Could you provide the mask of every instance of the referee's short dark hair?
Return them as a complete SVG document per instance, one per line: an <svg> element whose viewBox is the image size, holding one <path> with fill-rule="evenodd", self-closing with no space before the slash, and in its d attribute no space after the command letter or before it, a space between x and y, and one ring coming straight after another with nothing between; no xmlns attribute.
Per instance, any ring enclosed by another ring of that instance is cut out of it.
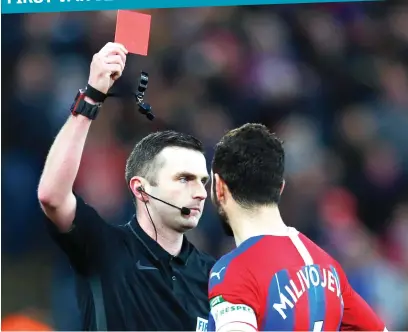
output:
<svg viewBox="0 0 408 332"><path fill-rule="evenodd" d="M159 153L164 149L168 147L179 147L193 150L204 153L203 143L192 135L169 130L166 131L161 131L149 134L136 144L129 156L126 163L125 174L125 178L128 185L132 177L139 176L146 178L152 185L157 185L156 180L156 174L162 165L161 161L156 158Z"/></svg>
<svg viewBox="0 0 408 332"><path fill-rule="evenodd" d="M258 205L267 205L275 203L279 203L283 183L284 163L284 151L281 140L265 126L260 124L246 124L236 129L232 130L225 134L216 146L212 163L212 169L214 173L218 173L228 187L233 198L242 206L248 208Z"/></svg>

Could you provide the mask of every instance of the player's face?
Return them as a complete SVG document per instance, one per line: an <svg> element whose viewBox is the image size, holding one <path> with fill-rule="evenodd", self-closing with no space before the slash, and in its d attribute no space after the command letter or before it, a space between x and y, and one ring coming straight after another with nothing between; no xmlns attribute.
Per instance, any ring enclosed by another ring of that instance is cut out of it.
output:
<svg viewBox="0 0 408 332"><path fill-rule="evenodd" d="M231 227L230 227L228 218L227 214L221 205L218 199L216 191L216 187L215 178L213 172L211 172L211 199L214 206L221 221L221 224L223 229L227 236L233 236L233 232Z"/></svg>
<svg viewBox="0 0 408 332"><path fill-rule="evenodd" d="M186 231L197 226L202 214L207 193L205 186L209 178L204 155L200 152L188 149L175 147L171 147L163 150L158 157L160 167L157 173L157 186L151 188L151 194L178 207L186 207L191 209L190 216L182 215L180 211L174 208L155 200L150 199L150 203L154 209L156 216L157 214L166 226L179 231Z"/></svg>

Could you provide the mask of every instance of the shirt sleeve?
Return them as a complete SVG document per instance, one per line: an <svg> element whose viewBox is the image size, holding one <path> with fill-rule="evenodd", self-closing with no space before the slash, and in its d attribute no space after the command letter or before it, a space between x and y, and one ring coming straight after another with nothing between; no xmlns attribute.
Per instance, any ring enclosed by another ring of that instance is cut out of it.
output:
<svg viewBox="0 0 408 332"><path fill-rule="evenodd" d="M343 285L342 294L344 305L343 315L340 327L340 331L387 331L385 324L363 298L351 287L343 270L339 267L340 277L340 281Z"/></svg>
<svg viewBox="0 0 408 332"><path fill-rule="evenodd" d="M210 313L209 318L209 326L213 331L222 332L231 330L240 331L248 331L252 332L258 330L259 304L257 292L256 282L247 269L235 269L234 263L227 265L222 264L222 262L218 262L214 266L210 273L209 286Z"/></svg>
<svg viewBox="0 0 408 332"><path fill-rule="evenodd" d="M47 226L51 236L55 242L63 251L67 256L72 266L79 272L86 275L93 267L97 266L99 260L102 259L102 252L108 240L111 226L100 216L94 208L84 202L82 198L75 194L77 202L75 217L71 229L67 232L60 232L56 226L48 219Z"/></svg>

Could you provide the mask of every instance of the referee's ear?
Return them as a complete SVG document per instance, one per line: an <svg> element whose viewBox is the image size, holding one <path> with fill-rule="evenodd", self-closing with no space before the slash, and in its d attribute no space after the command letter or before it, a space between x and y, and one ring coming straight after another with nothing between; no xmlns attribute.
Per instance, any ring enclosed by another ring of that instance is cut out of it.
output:
<svg viewBox="0 0 408 332"><path fill-rule="evenodd" d="M147 195L143 194L144 186L143 183L144 183L144 179L140 177L136 176L134 178L133 176L129 182L129 187L134 196L136 200L139 200L143 202L147 202L149 200ZM142 188L143 190L138 190L138 188Z"/></svg>

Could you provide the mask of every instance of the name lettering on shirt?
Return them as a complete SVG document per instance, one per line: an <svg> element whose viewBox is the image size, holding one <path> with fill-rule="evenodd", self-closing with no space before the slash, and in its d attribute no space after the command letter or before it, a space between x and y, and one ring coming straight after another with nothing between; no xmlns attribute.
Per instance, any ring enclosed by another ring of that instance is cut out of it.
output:
<svg viewBox="0 0 408 332"><path fill-rule="evenodd" d="M340 283L336 275L329 269L323 268L319 271L318 267L311 265L313 266L305 267L296 272L296 278L289 280L289 284L283 285L279 284L279 280L276 274L277 285L279 292L280 302L274 303L273 308L278 311L282 318L286 320L287 316L285 312L288 308L293 309L298 300L312 287L320 287L328 290L334 293L337 297L341 298L341 294Z"/></svg>

